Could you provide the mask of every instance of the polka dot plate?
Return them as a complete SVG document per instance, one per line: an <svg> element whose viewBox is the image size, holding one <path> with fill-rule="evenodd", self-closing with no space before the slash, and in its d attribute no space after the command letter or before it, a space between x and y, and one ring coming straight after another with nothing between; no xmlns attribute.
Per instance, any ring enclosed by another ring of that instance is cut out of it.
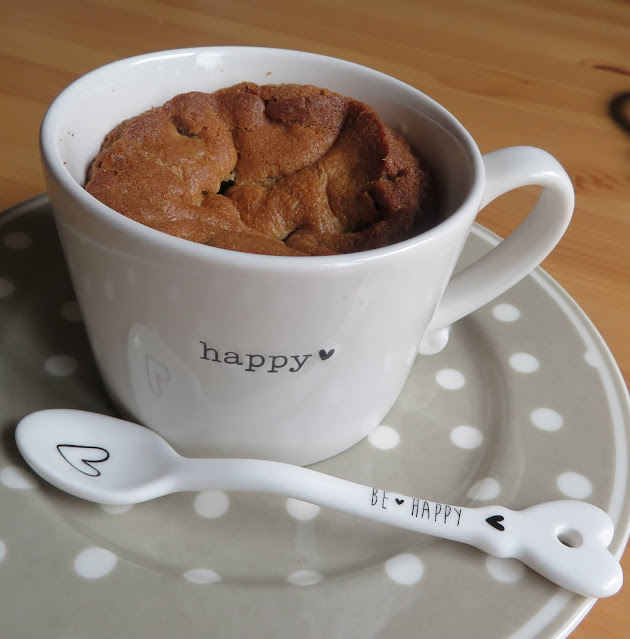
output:
<svg viewBox="0 0 630 639"><path fill-rule="evenodd" d="M47 198L41 195L0 215L0 626L3 639L108 639L112 637L215 639L240 637L378 639L405 637L528 639L565 637L595 602L557 588L516 561L492 559L474 549L365 521L281 497L213 491L174 495L132 507L103 507L66 496L29 473L14 444L14 426L30 411L61 406L115 414L96 372L62 256ZM611 550L620 556L627 540L629 519L628 462L629 401L626 387L606 346L580 308L540 269L496 301L424 343L402 395L382 425L371 436L347 452L317 465L319 470L362 483L458 505L500 504L516 509L564 497L585 499L605 509L617 524ZM494 236L477 226L470 236L461 264L477 258L497 242ZM107 295L105 282L95 285L94 294Z"/></svg>

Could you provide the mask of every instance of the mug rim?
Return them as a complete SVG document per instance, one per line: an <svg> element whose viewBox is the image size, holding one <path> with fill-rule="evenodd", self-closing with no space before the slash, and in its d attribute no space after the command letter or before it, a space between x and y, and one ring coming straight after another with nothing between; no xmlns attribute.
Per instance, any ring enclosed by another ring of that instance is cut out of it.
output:
<svg viewBox="0 0 630 639"><path fill-rule="evenodd" d="M206 46L154 51L116 60L91 70L73 81L58 94L49 106L42 120L39 139L42 162L60 186L86 210L104 222L130 237L151 243L160 249L184 253L196 259L224 262L234 266L260 269L289 267L293 270L310 270L324 266L343 266L380 259L410 250L449 232L455 226L459 226L470 213L470 207L474 209L473 217L478 212L483 194L485 168L480 150L471 135L453 114L435 100L418 89L394 77L372 68L344 59L305 51L270 47L240 46ZM100 201L85 190L64 167L54 143L54 126L74 93L89 85L102 74L110 73L117 67L127 67L163 58L190 57L205 53L223 53L230 55L247 52L295 55L339 64L350 70L355 69L383 78L417 94L420 99L438 113L465 150L472 164L473 169L471 186L455 211L432 227L405 240L382 247L351 253L320 256L284 256L248 253L206 245L165 233L128 218Z"/></svg>

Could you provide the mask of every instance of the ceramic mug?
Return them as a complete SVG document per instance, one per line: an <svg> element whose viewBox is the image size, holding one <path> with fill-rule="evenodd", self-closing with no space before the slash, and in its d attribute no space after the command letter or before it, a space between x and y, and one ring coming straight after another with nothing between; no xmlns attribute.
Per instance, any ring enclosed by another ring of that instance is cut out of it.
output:
<svg viewBox="0 0 630 639"><path fill-rule="evenodd" d="M403 387L425 333L450 324L495 298L535 268L558 242L570 221L574 200L571 182L559 163L545 151L529 147L508 148L482 156L471 136L448 111L418 90L384 74L347 61L296 51L241 47L211 47L153 53L111 63L78 79L59 95L46 113L41 130L41 151L47 187L65 255L96 361L111 396L125 414L157 431L183 455L256 457L306 465L342 452L370 433L388 413ZM391 246L348 255L297 257L246 254L198 244L150 229L108 208L83 189L87 170L107 132L123 120L189 90L212 91L241 82L313 84L353 97L374 107L386 123L401 131L434 171L439 185L443 220L428 231ZM479 209L509 189L533 184L543 187L538 202L517 230L479 261L453 277L453 270Z"/></svg>

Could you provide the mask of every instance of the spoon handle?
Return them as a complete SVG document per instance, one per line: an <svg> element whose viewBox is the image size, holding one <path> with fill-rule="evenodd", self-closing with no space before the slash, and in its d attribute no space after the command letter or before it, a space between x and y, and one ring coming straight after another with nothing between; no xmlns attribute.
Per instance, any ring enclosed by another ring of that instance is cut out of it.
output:
<svg viewBox="0 0 630 639"><path fill-rule="evenodd" d="M517 512L500 506L470 508L432 501L358 484L309 469L271 461L243 459L218 459L206 460L181 458L178 490L204 490L210 488L228 490L261 492L286 496L350 514L365 519L471 545L497 557L518 559L551 581L578 594L593 597L605 597L616 593L622 585L623 577L619 562L607 549L613 536L614 526L609 516L597 507L583 502L568 500L549 502Z"/></svg>

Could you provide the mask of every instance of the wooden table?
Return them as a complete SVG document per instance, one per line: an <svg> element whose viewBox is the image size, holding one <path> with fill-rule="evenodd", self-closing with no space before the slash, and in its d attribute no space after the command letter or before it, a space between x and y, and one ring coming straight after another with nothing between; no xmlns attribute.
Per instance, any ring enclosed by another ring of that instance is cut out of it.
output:
<svg viewBox="0 0 630 639"><path fill-rule="evenodd" d="M630 379L630 129L625 130L608 115L611 98L630 89L630 4L621 0L507 0L420 2L409 0L307 0L290 4L287 0L160 0L4 0L0 5L0 210L44 190L37 145L38 126L48 104L62 88L80 75L109 61L149 51L192 46L235 44L301 49L345 58L389 73L431 95L454 113L475 137L482 151L523 143L545 148L558 158L573 179L577 197L574 219L564 239L543 266L572 295L597 326L618 361L626 380ZM630 634L630 589L628 585L618 596L600 601L572 636L576 639L622 639ZM501 198L480 214L480 222L503 236L515 227L531 204L533 193L524 189ZM630 575L630 552L622 562ZM624 114L630 120L630 103Z"/></svg>

